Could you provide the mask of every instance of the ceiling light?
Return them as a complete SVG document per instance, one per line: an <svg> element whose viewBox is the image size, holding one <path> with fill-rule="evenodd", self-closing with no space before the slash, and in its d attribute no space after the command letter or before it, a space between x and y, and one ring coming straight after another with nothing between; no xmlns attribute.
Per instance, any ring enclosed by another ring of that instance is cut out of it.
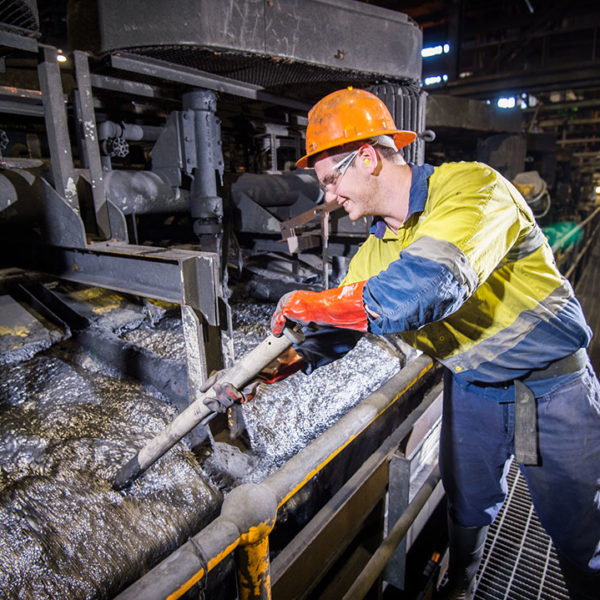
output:
<svg viewBox="0 0 600 600"><path fill-rule="evenodd" d="M421 53L423 58L427 58L440 55L449 53L450 49L450 45L447 43L445 44L422 48Z"/></svg>
<svg viewBox="0 0 600 600"><path fill-rule="evenodd" d="M442 76L438 75L434 76L432 76L424 78L424 85L428 86L429 85L433 85L441 83L442 79Z"/></svg>
<svg viewBox="0 0 600 600"><path fill-rule="evenodd" d="M497 104L499 108L507 109L514 108L516 104L516 102L514 97L503 97L498 99Z"/></svg>

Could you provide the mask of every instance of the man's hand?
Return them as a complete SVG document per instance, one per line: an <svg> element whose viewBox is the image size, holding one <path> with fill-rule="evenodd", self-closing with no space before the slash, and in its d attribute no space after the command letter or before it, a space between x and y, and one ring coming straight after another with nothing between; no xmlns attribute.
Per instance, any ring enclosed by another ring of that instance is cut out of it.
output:
<svg viewBox="0 0 600 600"><path fill-rule="evenodd" d="M240 390L232 384L227 381L227 373L230 369L223 369L214 373L201 385L200 390L203 393L207 392L211 387L214 395L204 400L204 404L213 411L223 413L234 404L239 403L243 404L249 402L255 397L260 380L255 380L250 383Z"/></svg>
<svg viewBox="0 0 600 600"><path fill-rule="evenodd" d="M299 290L285 294L279 301L271 320L271 328L274 335L278 337L282 335L287 319L302 325L313 323L320 325L328 325L365 332L368 330L368 321L362 298L365 281L358 283L326 290L322 292L315 292Z"/></svg>
<svg viewBox="0 0 600 600"><path fill-rule="evenodd" d="M227 381L228 369L223 369L211 375L200 387L200 391L204 393L213 388L214 397L205 399L204 404L216 412L224 412L234 404L239 403L244 404L253 400L257 393L259 384L264 383L270 384L284 379L302 368L304 360L293 348L289 348L263 369L256 378L240 390Z"/></svg>

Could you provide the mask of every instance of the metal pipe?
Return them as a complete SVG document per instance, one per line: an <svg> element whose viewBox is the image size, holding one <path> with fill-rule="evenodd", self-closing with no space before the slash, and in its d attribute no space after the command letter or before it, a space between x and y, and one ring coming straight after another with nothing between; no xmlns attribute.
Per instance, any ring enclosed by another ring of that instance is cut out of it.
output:
<svg viewBox="0 0 600 600"><path fill-rule="evenodd" d="M288 206L294 204L302 195L316 203L321 194L317 178L313 171L305 173L301 172L274 174L258 174L246 173L240 176L231 186L231 193L234 203L239 206L246 196L263 207Z"/></svg>
<svg viewBox="0 0 600 600"><path fill-rule="evenodd" d="M174 187L160 175L155 172L140 170L112 170L104 173L104 182L107 198L125 214L148 214L164 212L190 212L190 198L189 191ZM316 178L309 174L283 174L279 175L263 174L243 174L232 186L232 198L238 205L246 195L263 207L290 205L297 201L302 194L315 202L317 202L320 192Z"/></svg>
<svg viewBox="0 0 600 600"><path fill-rule="evenodd" d="M391 558L397 547L406 535L409 529L419 514L441 479L439 467L436 467L430 475L406 510L398 520L388 535L373 555L352 585L343 597L343 600L360 600L365 597Z"/></svg>
<svg viewBox="0 0 600 600"><path fill-rule="evenodd" d="M274 494L277 507L281 507L340 453L347 446L388 409L421 378L433 367L433 360L422 354L414 360L375 392L350 411L335 424L291 459L286 464L256 487ZM135 600L142 597L146 600L164 599L174 600L182 595L239 546L242 540L234 535L234 527L222 512L220 516L144 576L121 593L116 600ZM194 548L202 550L201 559Z"/></svg>
<svg viewBox="0 0 600 600"><path fill-rule="evenodd" d="M270 488L274 490L278 499L278 506L281 507L327 464L372 423L386 411L432 367L433 363L431 358L421 355L405 367L397 374L343 417L325 433L316 439L306 448L288 461L277 471L266 480ZM345 440L340 445L340 439Z"/></svg>
<svg viewBox="0 0 600 600"><path fill-rule="evenodd" d="M118 471L113 484L114 489L120 490L126 487L179 441L212 412L203 402L210 397L210 389L207 393L201 394L160 433L151 440L126 464ZM293 342L299 342L300 338L287 327L280 338L270 335L260 344L237 363L231 367L227 375L227 381L235 386L240 388L252 381L261 370L291 346Z"/></svg>
<svg viewBox="0 0 600 600"><path fill-rule="evenodd" d="M193 128L195 139L195 167L190 193L190 200L191 216L196 219L221 219L223 214L222 201L217 192L216 172L223 173L223 159L222 155L220 121L216 116L217 100L217 94L211 91L199 89L183 95L183 108L182 117L185 122L193 119ZM219 228L202 231L201 233L217 233Z"/></svg>
<svg viewBox="0 0 600 600"><path fill-rule="evenodd" d="M142 597L146 600L174 600L179 598L200 581L215 567L235 550L240 542L240 532L236 524L231 521L219 517L208 525L198 534L193 537L155 567L147 574L118 595L114 600L138 600Z"/></svg>
<svg viewBox="0 0 600 600"><path fill-rule="evenodd" d="M110 138L116 138L121 137L130 141L156 141L160 135L164 128L159 126L152 126L126 123L120 124L110 121L103 121L98 126L98 138L100 142Z"/></svg>
<svg viewBox="0 0 600 600"><path fill-rule="evenodd" d="M365 515L381 497L376 481L381 477L385 479L379 483L383 487L389 486L389 462L401 443L421 430L423 418L440 399L444 383L440 382L425 394L422 401L363 463L360 467L311 520L277 556L273 561L272 570L274 592L275 596L288 595L295 595L298 588L294 585L290 588L290 582L296 579L300 573L306 573L307 563L314 563L316 559L310 558L303 564L302 556L308 551L312 556L312 548L317 552L324 539L329 546L329 532L336 536L336 528L333 524L337 518L346 519L355 514L351 508L349 514L341 516L353 502L360 503ZM336 560L347 548L342 544L336 547L333 556L330 549L327 560ZM303 590L308 597L319 581L317 577L305 585ZM347 535L352 537L352 527L361 527L362 522L355 516L352 525L346 528ZM386 471L384 476L377 475L381 471ZM322 552L317 559L325 559ZM315 577L313 570L310 577Z"/></svg>

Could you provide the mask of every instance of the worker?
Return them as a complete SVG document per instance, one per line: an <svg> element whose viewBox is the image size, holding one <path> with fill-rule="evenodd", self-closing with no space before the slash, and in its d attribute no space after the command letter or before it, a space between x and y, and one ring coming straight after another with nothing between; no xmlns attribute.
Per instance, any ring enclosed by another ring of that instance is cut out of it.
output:
<svg viewBox="0 0 600 600"><path fill-rule="evenodd" d="M298 291L284 295L272 318L272 333L280 335L286 320L378 334L400 333L408 343L441 362L445 368L440 464L448 505L450 546L448 581L441 595L448 598L472 598L475 575L481 559L487 529L499 511L507 494L506 473L514 453L530 490L536 513L555 543L571 598L600 599L600 386L585 351L592 335L569 282L559 272L548 244L524 200L512 184L492 168L480 163L448 163L437 167L406 164L399 149L415 140L415 133L397 129L383 101L365 90L343 89L326 96L309 111L305 155L298 162L299 168L314 168L328 202L341 205L352 221L373 216L369 237L354 256L341 286L322 292Z"/></svg>
<svg viewBox="0 0 600 600"><path fill-rule="evenodd" d="M416 133L397 129L383 101L365 90L348 88L328 94L309 111L305 155L298 162L299 168L314 168L328 203L341 205L351 220L373 217L369 236L351 261L345 278L338 287L321 292L295 291L282 296L270 322L274 335L280 335L287 321L321 327L288 357L290 364L307 372L337 358L352 348L362 331L378 334L400 333L408 343L441 362L445 369L440 466L448 507L450 562L446 584L438 593L440 598L473 598L475 575L481 560L487 530L507 497L507 470L514 455L529 487L538 518L554 541L571 599L600 599L600 386L585 351L592 335L570 284L558 271L550 248L522 196L508 180L486 164L466 162L419 166L405 163L400 149L415 140ZM244 394L229 389L230 402Z"/></svg>

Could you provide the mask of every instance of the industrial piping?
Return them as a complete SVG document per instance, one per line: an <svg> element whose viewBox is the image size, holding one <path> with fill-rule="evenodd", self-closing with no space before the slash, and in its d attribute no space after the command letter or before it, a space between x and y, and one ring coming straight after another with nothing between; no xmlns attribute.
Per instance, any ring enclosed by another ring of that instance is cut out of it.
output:
<svg viewBox="0 0 600 600"><path fill-rule="evenodd" d="M143 597L147 600L163 599L174 600L180 597L230 554L237 549L238 583L241 597L248 600L270 598L268 536L275 523L277 511L347 446L388 409L422 377L433 367L433 361L422 354L367 398L260 484L247 484L234 489L225 499L220 516L136 582L117 596L116 600L132 600Z"/></svg>

